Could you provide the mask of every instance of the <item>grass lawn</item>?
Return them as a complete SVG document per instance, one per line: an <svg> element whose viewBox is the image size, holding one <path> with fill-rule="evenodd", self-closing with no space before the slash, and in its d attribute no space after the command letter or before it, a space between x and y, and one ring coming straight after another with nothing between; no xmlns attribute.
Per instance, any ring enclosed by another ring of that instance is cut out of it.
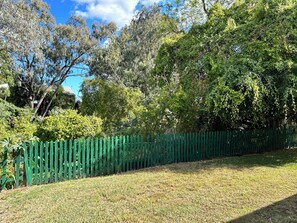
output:
<svg viewBox="0 0 297 223"><path fill-rule="evenodd" d="M248 222L297 222L297 148L269 153L198 162L176 164L117 175L76 180L41 186L37 186L2 192L0 196L0 222L110 222Z"/></svg>

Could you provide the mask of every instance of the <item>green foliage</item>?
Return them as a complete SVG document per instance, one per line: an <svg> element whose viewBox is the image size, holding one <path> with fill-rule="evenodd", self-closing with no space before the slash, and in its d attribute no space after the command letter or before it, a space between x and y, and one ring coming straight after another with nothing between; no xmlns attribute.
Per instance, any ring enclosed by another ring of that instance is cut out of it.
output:
<svg viewBox="0 0 297 223"><path fill-rule="evenodd" d="M0 140L9 139L12 143L16 143L23 140L27 140L31 138L35 132L36 130L36 126L35 124L30 122L30 120L33 114L30 110L26 109L19 108L10 103L7 102L1 99L0 100Z"/></svg>
<svg viewBox="0 0 297 223"><path fill-rule="evenodd" d="M49 116L44 119L38 127L36 135L42 140L46 141L53 140L57 140L74 139L86 137L96 137L101 135L102 131L102 119L92 116L83 116L79 114L74 110L65 110L56 115Z"/></svg>
<svg viewBox="0 0 297 223"><path fill-rule="evenodd" d="M171 25L169 20L164 18L167 17L162 14L160 6L145 7L144 6L138 10L130 24L122 28L118 34L115 34L109 37L106 47L95 50L93 60L90 61L90 72L98 78L105 80L108 79L120 84L123 84L128 87L138 88L146 95L151 94L150 90L150 72L154 65L154 60L161 45L164 37L171 33L170 27Z"/></svg>
<svg viewBox="0 0 297 223"><path fill-rule="evenodd" d="M174 81L173 75L179 73L179 83L187 95L195 94L193 98L199 99L199 103L195 104L197 113L189 123L196 123L196 129L224 129L245 128L276 127L296 123L296 105L297 95L296 90L297 59L296 55L297 49L297 6L296 1L284 0L261 1L248 0L244 1L236 1L230 9L223 9L218 2L210 9L207 21L201 25L194 25L189 32L173 44L163 44L156 59L156 64L152 74L155 80L162 79L165 75L167 82Z"/></svg>
<svg viewBox="0 0 297 223"><path fill-rule="evenodd" d="M88 80L90 81L85 81L82 87L82 99L81 110L83 114L88 115L94 115L103 119L103 125L105 131L118 130L124 126L129 127L138 114L142 111L143 107L141 104L141 99L143 98L143 94L137 89L129 88L125 87L121 87L114 83L110 83L100 80Z"/></svg>
<svg viewBox="0 0 297 223"><path fill-rule="evenodd" d="M187 132L195 130L194 126L195 123L188 122L193 120L193 116L196 116L197 110L194 106L198 104L197 103L190 93L185 92L183 88L175 83L172 83L163 87L154 95L143 111L140 115L138 122L137 128L137 132L146 134L155 133L174 132L179 129L182 132Z"/></svg>
<svg viewBox="0 0 297 223"><path fill-rule="evenodd" d="M11 59L5 49L0 49L0 85L3 84L8 84L10 87L13 86L13 81L14 83L13 77L13 73L11 67ZM0 98L5 98L9 96L10 94L10 90L8 89L1 89L0 87Z"/></svg>

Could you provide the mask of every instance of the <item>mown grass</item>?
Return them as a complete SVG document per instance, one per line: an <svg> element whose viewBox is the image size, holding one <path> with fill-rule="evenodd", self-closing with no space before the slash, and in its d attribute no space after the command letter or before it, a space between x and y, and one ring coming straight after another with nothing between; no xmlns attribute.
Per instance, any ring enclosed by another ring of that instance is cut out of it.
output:
<svg viewBox="0 0 297 223"><path fill-rule="evenodd" d="M118 175L77 180L42 186L7 191L0 194L0 222L139 222L284 222L297 222L297 148L269 153L190 163L183 163L154 168Z"/></svg>

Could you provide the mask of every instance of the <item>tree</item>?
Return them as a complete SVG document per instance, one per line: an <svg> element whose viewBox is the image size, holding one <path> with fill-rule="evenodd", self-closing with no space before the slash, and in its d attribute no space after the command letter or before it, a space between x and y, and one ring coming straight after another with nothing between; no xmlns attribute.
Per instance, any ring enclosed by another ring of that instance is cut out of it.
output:
<svg viewBox="0 0 297 223"><path fill-rule="evenodd" d="M234 0L175 0L177 1L168 2L163 5L166 15L175 21L174 25L171 27L174 32L179 33L183 33L189 31L193 25L201 24L205 23L210 12L210 10L214 4L219 3L225 8L229 8L234 2Z"/></svg>
<svg viewBox="0 0 297 223"><path fill-rule="evenodd" d="M0 38L6 46L14 62L14 71L16 75L15 77L17 85L27 95L26 102L30 105L33 110L34 106L34 102L38 96L38 94L44 84L46 83L47 75L44 68L46 59L45 52L49 46L49 43L52 39L52 33L54 24L54 20L49 11L49 7L42 0L32 0L28 1L22 0L17 1L5 0L2 3L2 9L0 15Z"/></svg>
<svg viewBox="0 0 297 223"><path fill-rule="evenodd" d="M229 8L223 8L219 2L215 3L209 10L206 23L193 25L187 34L170 44L163 44L157 57L153 75L155 79L166 76L166 82L160 82L161 86L173 80L173 76L177 73L179 78L179 83L187 94L194 94L193 103L197 108L197 115L192 117L192 123L196 123L196 129L227 129L273 127L277 127L296 122L296 90L296 69L297 59L294 55L296 48L296 17L297 5L292 1L259 1L250 0L243 2L238 0Z"/></svg>
<svg viewBox="0 0 297 223"><path fill-rule="evenodd" d="M85 83L82 86L82 99L81 110L82 114L87 115L94 115L103 119L103 126L105 131L113 131L120 130L123 126L127 127L131 126L133 121L142 110L141 100L143 97L142 93L138 89L134 89L125 87L121 87L114 83L100 80L91 80L83 82Z"/></svg>
<svg viewBox="0 0 297 223"><path fill-rule="evenodd" d="M101 46L101 39L98 37L104 38L104 32L108 29L109 25L94 26L94 33L90 31L84 19L77 16L71 16L67 24L60 25L56 25L49 11L49 7L41 0L27 0L11 1L5 0L2 6L5 11L1 10L0 19L0 37L7 46L14 62L14 70L16 74L16 91L22 91L25 98L25 102L39 115L45 116L58 92L58 89L67 78L73 75L87 75L87 69L85 64L88 59L88 55L93 49ZM49 92L53 87L57 90L52 94L52 98L45 104L45 100ZM74 73L74 71L80 70L82 73ZM42 112L39 108L45 108Z"/></svg>
<svg viewBox="0 0 297 223"><path fill-rule="evenodd" d="M0 50L0 86L3 86L3 88L0 87L0 98L5 98L9 96L10 94L10 88L13 86L14 82L14 76L11 67L11 59L5 49L1 49L3 50ZM6 85L8 85L8 89L7 87Z"/></svg>
<svg viewBox="0 0 297 223"><path fill-rule="evenodd" d="M149 88L150 76L150 72L154 65L154 61L155 57L164 37L170 34L167 21L163 18L166 16L162 14L159 6L155 6L151 7L144 7L139 10L129 25L122 28L119 34L110 35L106 43L106 47L95 51L92 61L90 61L90 73L103 80L109 80L127 87L138 87L147 95L151 93Z"/></svg>

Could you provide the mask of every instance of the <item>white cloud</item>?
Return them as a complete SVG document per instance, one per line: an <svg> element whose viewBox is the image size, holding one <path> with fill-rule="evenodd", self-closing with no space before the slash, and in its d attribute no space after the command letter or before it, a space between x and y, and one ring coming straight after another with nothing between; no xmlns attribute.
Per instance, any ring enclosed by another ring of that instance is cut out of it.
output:
<svg viewBox="0 0 297 223"><path fill-rule="evenodd" d="M160 0L107 0L73 0L77 5L75 13L84 17L89 18L99 18L105 21L114 21L119 27L123 27L124 25L129 23L135 11L135 8L139 2L143 4L148 5L155 3L160 2ZM81 9L81 6L83 6L84 10Z"/></svg>

